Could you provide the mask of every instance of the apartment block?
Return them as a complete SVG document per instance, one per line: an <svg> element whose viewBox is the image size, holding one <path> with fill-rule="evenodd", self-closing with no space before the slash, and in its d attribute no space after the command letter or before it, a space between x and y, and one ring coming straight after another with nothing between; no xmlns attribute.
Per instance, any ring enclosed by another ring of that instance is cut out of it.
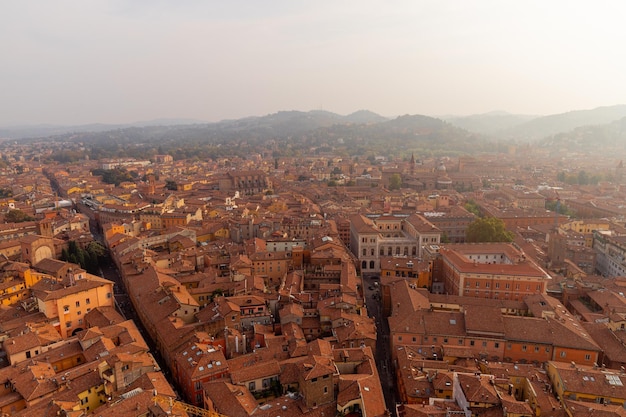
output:
<svg viewBox="0 0 626 417"><path fill-rule="evenodd" d="M502 243L491 243L487 244L463 244L442 246L439 251L442 262L442 271L446 294L459 295L482 298L521 300L524 296L545 293L547 284L551 281L550 275L531 260L519 249L512 244Z"/></svg>

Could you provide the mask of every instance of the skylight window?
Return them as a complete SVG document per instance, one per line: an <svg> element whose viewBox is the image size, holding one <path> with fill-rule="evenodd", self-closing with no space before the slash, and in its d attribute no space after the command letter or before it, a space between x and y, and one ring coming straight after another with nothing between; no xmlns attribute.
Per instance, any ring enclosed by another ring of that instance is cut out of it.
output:
<svg viewBox="0 0 626 417"><path fill-rule="evenodd" d="M618 375L610 374L605 374L606 378L609 384L615 386L623 386L623 384L621 380Z"/></svg>

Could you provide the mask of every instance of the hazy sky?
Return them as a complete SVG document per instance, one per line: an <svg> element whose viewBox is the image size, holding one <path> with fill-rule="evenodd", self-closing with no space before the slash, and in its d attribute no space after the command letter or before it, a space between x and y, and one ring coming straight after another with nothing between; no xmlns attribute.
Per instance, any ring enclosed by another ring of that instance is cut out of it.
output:
<svg viewBox="0 0 626 417"><path fill-rule="evenodd" d="M344 114L365 108L386 116L405 114L469 114L500 110L528 114L547 114L626 103L626 5L625 1L487 0L328 1L218 0L87 0L0 0L0 125L35 124L123 123L160 118L190 118L211 121L292 110L322 109Z"/></svg>

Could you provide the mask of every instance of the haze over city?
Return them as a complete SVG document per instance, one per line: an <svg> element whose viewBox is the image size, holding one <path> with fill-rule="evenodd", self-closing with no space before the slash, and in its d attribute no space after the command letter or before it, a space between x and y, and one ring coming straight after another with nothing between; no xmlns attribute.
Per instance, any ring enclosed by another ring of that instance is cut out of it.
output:
<svg viewBox="0 0 626 417"><path fill-rule="evenodd" d="M623 2L526 1L522 2L481 1L465 2L440 1L258 2L229 1L145 2L121 1L3 2L0 18L0 50L4 59L0 71L0 126L46 123L57 124L124 123L161 118L181 118L212 121L272 113L282 110L324 109L344 115L365 108L388 117L404 114L463 115L499 110L520 114L551 114L623 103L625 95L622 20L626 7Z"/></svg>

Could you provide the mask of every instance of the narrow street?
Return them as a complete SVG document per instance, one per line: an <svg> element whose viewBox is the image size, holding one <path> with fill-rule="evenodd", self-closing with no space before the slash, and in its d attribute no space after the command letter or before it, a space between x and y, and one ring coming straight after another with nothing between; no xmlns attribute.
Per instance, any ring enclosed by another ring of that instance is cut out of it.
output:
<svg viewBox="0 0 626 417"><path fill-rule="evenodd" d="M114 263L108 258L100 267L100 272L102 277L114 282L114 293L116 309L126 319L132 320L135 324L149 348L150 352L154 357L165 376L169 379L170 377L170 371L165 365L160 354L156 349L156 345L150 336L146 331L142 323L139 319L131 302L124 283ZM170 383L175 383L170 379ZM179 388L174 385L174 388Z"/></svg>
<svg viewBox="0 0 626 417"><path fill-rule="evenodd" d="M392 416L396 417L396 399L395 395L396 391L394 371L392 365L389 338L389 327L386 318L382 316L379 281L372 276L365 276L363 279L363 291L368 311L370 317L374 318L377 330L377 340L375 357L387 408L390 412Z"/></svg>

